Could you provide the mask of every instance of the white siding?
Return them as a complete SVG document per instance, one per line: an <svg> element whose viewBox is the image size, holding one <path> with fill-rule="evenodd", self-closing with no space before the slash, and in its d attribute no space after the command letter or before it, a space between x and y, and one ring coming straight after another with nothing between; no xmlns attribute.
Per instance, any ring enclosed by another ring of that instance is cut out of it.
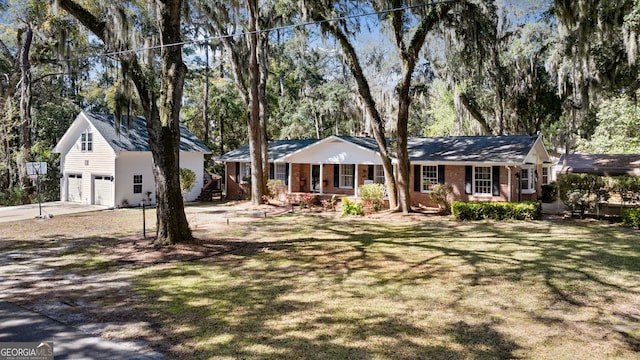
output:
<svg viewBox="0 0 640 360"><path fill-rule="evenodd" d="M204 179L204 153L197 153L193 152L189 153L185 152L180 152L180 167L190 169L195 172L196 176L196 182L192 190L188 195L186 201L194 201L199 195L203 185Z"/></svg>
<svg viewBox="0 0 640 360"><path fill-rule="evenodd" d="M86 122L84 127L78 127L73 135L77 139L66 154L62 154L61 165L64 173L63 182L68 181L67 174L82 174L82 196L79 202L89 204L93 202L93 179L94 175L113 176L115 170L114 165L115 153L106 141L92 125ZM81 134L86 130L93 132L93 147L92 151L81 151ZM61 200L67 199L67 183L61 185Z"/></svg>
<svg viewBox="0 0 640 360"><path fill-rule="evenodd" d="M357 146L355 144L342 140L337 139L315 144L296 153L286 158L286 162L295 163L312 163L335 164L382 164L382 160L376 152Z"/></svg>
<svg viewBox="0 0 640 360"><path fill-rule="evenodd" d="M150 152L120 152L116 159L115 196L115 206L122 206L126 204L133 206L141 205L141 201L146 198L146 192L151 192L151 202L155 204L155 183L152 170L153 164L153 159ZM142 193L134 193L134 175L142 175Z"/></svg>
<svg viewBox="0 0 640 360"><path fill-rule="evenodd" d="M121 152L116 160L116 170L115 187L116 191L115 198L115 206L122 206L125 199L130 206L137 206L141 204L142 199L146 197L146 192L151 192L151 200L154 204L156 200L156 196L155 182L152 169L153 160L150 152ZM195 172L196 176L196 183L187 197L186 201L194 201L200 193L204 179L203 171L204 163L204 153L192 153L180 152L180 167L184 168L188 168ZM141 194L134 194L133 185L133 179L134 175L142 175L143 185Z"/></svg>

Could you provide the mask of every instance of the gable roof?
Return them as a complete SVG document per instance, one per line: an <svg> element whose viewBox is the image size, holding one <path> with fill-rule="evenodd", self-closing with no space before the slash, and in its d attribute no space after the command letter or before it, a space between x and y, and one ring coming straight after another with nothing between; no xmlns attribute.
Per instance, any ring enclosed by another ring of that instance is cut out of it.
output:
<svg viewBox="0 0 640 360"><path fill-rule="evenodd" d="M607 176L628 175L640 176L640 154L569 154L567 165L564 165L565 153L560 158L557 169L558 173L584 173Z"/></svg>
<svg viewBox="0 0 640 360"><path fill-rule="evenodd" d="M114 116L109 114L102 114L86 112L83 111L88 121L91 122L109 144L115 151L151 151L149 143L149 137L146 125L146 118L139 116L133 117L125 128L124 121L120 127L120 131L117 130ZM180 151L189 152L199 152L210 153L210 149L180 122Z"/></svg>
<svg viewBox="0 0 640 360"><path fill-rule="evenodd" d="M527 162L535 150L542 154L537 155L545 161L549 161L549 156L541 141L541 135L509 135L505 136L471 136L429 137L413 137L408 139L408 151L411 162L464 163L501 163L513 165L521 165ZM269 142L269 161L281 160L303 150L329 142L339 140L351 143L361 148L378 154L379 150L375 139L368 137L340 136L331 136L321 140L277 140ZM250 162L249 146L245 145L218 158L218 160L225 162Z"/></svg>
<svg viewBox="0 0 640 360"><path fill-rule="evenodd" d="M436 162L441 163L451 162L523 164L539 139L539 135L508 135L504 136L461 136L408 138L408 149L410 161Z"/></svg>
<svg viewBox="0 0 640 360"><path fill-rule="evenodd" d="M274 140L268 142L268 159L272 161L276 160L295 152L312 144L318 141L317 139L306 139L302 140ZM248 144L226 153L218 158L219 161L228 162L251 162L250 153L250 148Z"/></svg>
<svg viewBox="0 0 640 360"><path fill-rule="evenodd" d="M146 118L138 116L131 118L127 127L122 123L118 132L113 115L107 114L94 113L82 111L76 118L70 127L55 147L53 152L63 152L75 143L78 130L84 120L91 124L105 140L114 151L145 152L151 151L149 143L149 137L146 125ZM180 151L185 152L197 152L210 153L210 149L180 122Z"/></svg>

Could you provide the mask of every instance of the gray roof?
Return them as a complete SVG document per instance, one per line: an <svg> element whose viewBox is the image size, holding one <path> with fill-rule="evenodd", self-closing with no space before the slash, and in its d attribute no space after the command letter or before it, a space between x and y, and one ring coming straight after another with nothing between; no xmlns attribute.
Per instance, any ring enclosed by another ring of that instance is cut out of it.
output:
<svg viewBox="0 0 640 360"><path fill-rule="evenodd" d="M338 138L345 140L362 147L375 152L379 151L378 145L375 139L371 137L364 137L344 136L338 136Z"/></svg>
<svg viewBox="0 0 640 360"><path fill-rule="evenodd" d="M609 176L626 175L631 175L640 176L640 154L569 154L566 167L564 164L565 154L560 157L557 168L559 173L584 173Z"/></svg>
<svg viewBox="0 0 640 360"><path fill-rule="evenodd" d="M113 115L87 112L84 112L87 118L95 127L115 151L151 151L149 144L149 137L146 125L146 118L138 116L130 119L128 126L125 125L123 120L119 131L117 130ZM198 152L211 153L210 149L181 123L180 126L180 151L187 152Z"/></svg>
<svg viewBox="0 0 640 360"><path fill-rule="evenodd" d="M303 140L277 140L269 141L268 146L268 159L273 160L278 159L313 144L320 140L314 139L307 139ZM245 145L241 147L226 153L218 158L219 161L230 162L250 162L250 152L249 145Z"/></svg>
<svg viewBox="0 0 640 360"><path fill-rule="evenodd" d="M470 162L513 163L522 164L539 137L538 135L531 136L527 135L510 135L506 136L422 137L408 138L408 149L410 161L439 162ZM320 140L277 140L269 142L269 160L277 159L290 154L314 143ZM246 145L220 156L219 161L232 162L250 162L249 146ZM372 151L378 152L378 146L374 138L367 137L339 136L337 137Z"/></svg>
<svg viewBox="0 0 640 360"><path fill-rule="evenodd" d="M466 136L432 137L409 138L408 143L409 156L411 161L439 162L481 162L504 163L523 163L530 150L538 139L539 135L508 135L504 136Z"/></svg>

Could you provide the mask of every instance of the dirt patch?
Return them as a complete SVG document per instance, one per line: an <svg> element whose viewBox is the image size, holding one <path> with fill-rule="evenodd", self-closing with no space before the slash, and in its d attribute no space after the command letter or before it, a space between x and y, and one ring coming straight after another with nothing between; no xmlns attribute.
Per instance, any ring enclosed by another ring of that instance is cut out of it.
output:
<svg viewBox="0 0 640 360"><path fill-rule="evenodd" d="M115 247L103 249L100 253L111 259L125 263L134 263L151 264L168 263L182 261L193 261L220 255L238 250L247 245L244 243L236 243L227 241L201 240L197 240L187 243L183 243L167 246L162 246L154 245L151 240L146 239L122 243Z"/></svg>

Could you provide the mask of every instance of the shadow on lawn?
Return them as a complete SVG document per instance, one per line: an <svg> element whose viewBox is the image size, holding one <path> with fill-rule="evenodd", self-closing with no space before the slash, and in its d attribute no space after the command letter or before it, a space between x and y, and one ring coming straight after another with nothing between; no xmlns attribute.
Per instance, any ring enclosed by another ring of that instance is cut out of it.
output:
<svg viewBox="0 0 640 360"><path fill-rule="evenodd" d="M509 298L501 298L488 310L477 303L484 299L480 294L501 283L530 289L545 303L541 305L559 311L519 313L535 324L570 329L570 320L560 314L590 307L608 315L588 320L612 333L620 333L630 349L638 351L638 316L630 306L611 313L607 307L621 296L638 296L640 243L618 228L573 222L496 223L455 223L433 220L427 222L398 224L369 221L346 222L310 216L286 215L244 227L246 236L255 236L258 240L224 239L208 240L208 243L227 248L218 255L194 261L154 265L101 261L94 244L118 245L118 238L68 239L62 246L59 234L51 237L62 247L42 249L42 256L34 254L22 270L2 275L3 283L14 291L12 301L32 302L34 295L17 291L20 287L37 289L38 301L60 307L62 321L73 323L75 313L77 323L143 324L133 338L144 339L172 357L206 358L213 357L251 358L360 359L383 358L445 358L449 359L478 358L504 359L517 358L529 349L505 330L507 320L490 311L513 314ZM444 295L414 292L436 288L441 283L446 287ZM429 320L430 313L456 314L450 318ZM623 319L625 327L608 320ZM52 251L64 257L52 261ZM562 228L568 229L572 236L564 236Z"/></svg>

